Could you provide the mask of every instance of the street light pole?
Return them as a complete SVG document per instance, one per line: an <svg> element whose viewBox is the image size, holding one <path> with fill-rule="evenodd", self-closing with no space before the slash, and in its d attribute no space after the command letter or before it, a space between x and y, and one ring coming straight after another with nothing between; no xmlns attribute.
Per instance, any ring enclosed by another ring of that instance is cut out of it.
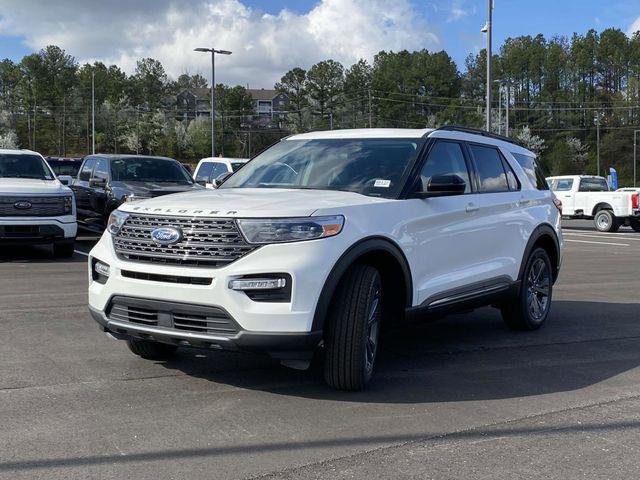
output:
<svg viewBox="0 0 640 480"><path fill-rule="evenodd" d="M597 130L596 129L597 139L596 151L597 155L597 174L599 177L600 173L600 113L598 112L595 117Z"/></svg>
<svg viewBox="0 0 640 480"><path fill-rule="evenodd" d="M92 71L92 154L95 154L95 73L96 72Z"/></svg>
<svg viewBox="0 0 640 480"><path fill-rule="evenodd" d="M492 86L492 79L491 81L492 73L491 67L492 51L492 20L493 0L487 0L487 7L486 40L486 73L487 77L486 82L486 130L490 132L491 130L491 106L492 94L491 90Z"/></svg>
<svg viewBox="0 0 640 480"><path fill-rule="evenodd" d="M201 47L193 49L194 51L201 52L211 52L211 67L212 71L211 90L211 112L210 116L211 120L211 156L215 158L215 54L231 55L233 53L231 51L223 50L219 50L212 48L208 48Z"/></svg>

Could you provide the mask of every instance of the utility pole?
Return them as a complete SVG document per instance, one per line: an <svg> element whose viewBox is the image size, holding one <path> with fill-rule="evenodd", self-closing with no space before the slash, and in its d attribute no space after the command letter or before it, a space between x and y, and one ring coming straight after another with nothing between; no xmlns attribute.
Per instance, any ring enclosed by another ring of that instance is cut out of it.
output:
<svg viewBox="0 0 640 480"><path fill-rule="evenodd" d="M34 110L33 129L33 150L36 150L36 128L37 108L37 101L34 97Z"/></svg>
<svg viewBox="0 0 640 480"><path fill-rule="evenodd" d="M600 112L598 112L595 117L597 130L597 143L596 147L597 159L597 174L599 177L600 173Z"/></svg>
<svg viewBox="0 0 640 480"><path fill-rule="evenodd" d="M96 72L92 71L92 154L95 154L95 73Z"/></svg>
<svg viewBox="0 0 640 480"><path fill-rule="evenodd" d="M372 101L371 88L369 88L368 92L369 114L369 128L372 128Z"/></svg>
<svg viewBox="0 0 640 480"><path fill-rule="evenodd" d="M217 50L213 48L206 48L201 47L193 49L194 51L203 52L210 52L211 54L212 81L211 86L211 115L210 113L211 121L211 156L215 158L215 54L231 55L233 53L231 51L221 50Z"/></svg>
<svg viewBox="0 0 640 480"><path fill-rule="evenodd" d="M498 134L502 133L502 102L502 83L499 79L494 82L498 83L499 89L499 93L498 112Z"/></svg>
<svg viewBox="0 0 640 480"><path fill-rule="evenodd" d="M637 134L640 130L634 130L634 138L633 159L633 186L636 187L637 185L637 178L636 174L637 170Z"/></svg>
<svg viewBox="0 0 640 480"><path fill-rule="evenodd" d="M487 10L486 37L486 94L486 130L490 132L491 130L491 113L492 91L492 71L491 67L492 53L492 20L493 0L487 0Z"/></svg>
<svg viewBox="0 0 640 480"><path fill-rule="evenodd" d="M139 125L140 115L139 108L140 107L136 106L136 154L139 154L139 150L140 144L139 139L140 141L139 132Z"/></svg>
<svg viewBox="0 0 640 480"><path fill-rule="evenodd" d="M505 136L509 137L509 115L510 93L510 84L508 79L506 82L507 93L506 98L506 113L505 132Z"/></svg>

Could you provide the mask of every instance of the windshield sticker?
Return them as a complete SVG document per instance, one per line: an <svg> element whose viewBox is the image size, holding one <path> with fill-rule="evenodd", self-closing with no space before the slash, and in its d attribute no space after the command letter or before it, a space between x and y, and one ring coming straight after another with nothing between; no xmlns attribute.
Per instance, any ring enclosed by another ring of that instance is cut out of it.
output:
<svg viewBox="0 0 640 480"><path fill-rule="evenodd" d="M374 183L374 187L385 188L389 188L391 183L391 181L390 180L380 179L376 179Z"/></svg>

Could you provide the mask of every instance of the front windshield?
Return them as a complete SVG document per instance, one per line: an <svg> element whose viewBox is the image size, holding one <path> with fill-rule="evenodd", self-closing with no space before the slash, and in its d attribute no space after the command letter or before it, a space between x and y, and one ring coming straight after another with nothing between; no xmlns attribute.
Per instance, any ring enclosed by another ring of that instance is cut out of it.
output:
<svg viewBox="0 0 640 480"><path fill-rule="evenodd" d="M186 171L178 162L168 159L140 157L132 157L113 160L111 164L112 180L117 181L151 182L191 184L193 181Z"/></svg>
<svg viewBox="0 0 640 480"><path fill-rule="evenodd" d="M220 188L276 188L299 189L337 190L356 192L365 195L393 198L397 197L401 189L405 174L417 154L422 139L325 139L303 140L283 140L256 157L224 182Z"/></svg>
<svg viewBox="0 0 640 480"><path fill-rule="evenodd" d="M23 178L47 180L52 180L53 176L50 170L46 165L43 159L39 155L23 154L4 154L0 153L0 178Z"/></svg>

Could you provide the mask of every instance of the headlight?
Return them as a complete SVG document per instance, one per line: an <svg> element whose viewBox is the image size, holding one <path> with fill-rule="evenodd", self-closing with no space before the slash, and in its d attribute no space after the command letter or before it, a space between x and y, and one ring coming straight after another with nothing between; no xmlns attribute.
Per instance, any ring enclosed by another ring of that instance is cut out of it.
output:
<svg viewBox="0 0 640 480"><path fill-rule="evenodd" d="M238 224L242 232L249 243L256 244L263 244L309 240L333 236L339 234L344 224L344 216L328 216L326 217L316 217L281 219L238 219Z"/></svg>
<svg viewBox="0 0 640 480"><path fill-rule="evenodd" d="M118 210L114 210L111 214L108 220L107 226L107 230L113 235L117 235L125 222L129 215L128 213Z"/></svg>
<svg viewBox="0 0 640 480"><path fill-rule="evenodd" d="M65 196L64 199L64 213L68 213L66 214L72 213L73 207L73 197L71 196Z"/></svg>

